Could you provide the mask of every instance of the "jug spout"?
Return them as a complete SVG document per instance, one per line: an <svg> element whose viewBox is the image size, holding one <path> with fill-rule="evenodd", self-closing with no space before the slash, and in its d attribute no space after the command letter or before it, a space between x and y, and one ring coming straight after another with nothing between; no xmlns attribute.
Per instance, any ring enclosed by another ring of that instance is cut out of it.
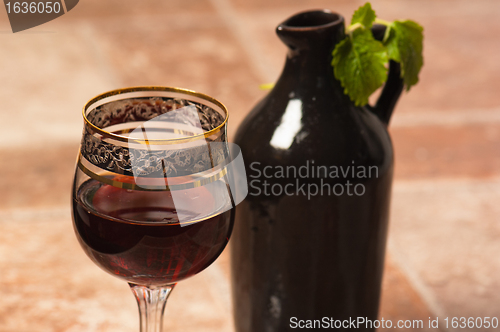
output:
<svg viewBox="0 0 500 332"><path fill-rule="evenodd" d="M299 13L291 17L276 27L276 32L279 37L289 48L292 52L304 50L318 49L318 51L331 52L336 44L344 38L344 18L340 15L327 10L313 10Z"/></svg>

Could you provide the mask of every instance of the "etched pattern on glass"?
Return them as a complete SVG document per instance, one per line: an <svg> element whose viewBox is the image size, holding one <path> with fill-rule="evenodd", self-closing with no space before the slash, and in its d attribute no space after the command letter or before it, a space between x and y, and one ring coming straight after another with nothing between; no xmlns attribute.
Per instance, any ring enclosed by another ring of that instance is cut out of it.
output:
<svg viewBox="0 0 500 332"><path fill-rule="evenodd" d="M135 175L156 177L167 176L181 176L206 171L223 162L229 153L222 144L209 144L213 142L225 142L225 132L218 136L215 140L208 137L205 138L207 144L176 150L164 149L153 151L147 149L147 145L140 149L126 147L104 141L90 126L86 126L84 132L82 140L82 155L91 163L100 168L111 172L130 176ZM93 110L87 115L87 119L95 126L104 130L113 125L131 122L143 122L161 116L161 120L170 123L178 123L195 128L201 128L202 132L206 132L216 128L224 122L224 116L207 106L183 99L175 99L152 97L153 98L130 99L117 101L105 104ZM182 111L187 107L196 107L198 117L195 113ZM115 134L123 134L132 130L126 130Z"/></svg>

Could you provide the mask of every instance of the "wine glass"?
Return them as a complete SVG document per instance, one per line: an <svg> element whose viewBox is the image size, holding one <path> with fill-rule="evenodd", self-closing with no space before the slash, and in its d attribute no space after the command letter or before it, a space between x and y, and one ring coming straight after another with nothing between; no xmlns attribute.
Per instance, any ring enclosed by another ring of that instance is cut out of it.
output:
<svg viewBox="0 0 500 332"><path fill-rule="evenodd" d="M139 308L141 332L161 332L166 300L177 282L194 275L206 268L218 257L228 242L234 219L233 207L246 196L245 187L238 189L236 178L243 179L244 175L235 175L234 166L241 172L245 172L240 153L236 159L226 139L228 112L222 104L209 96L185 89L162 87L136 87L107 92L90 100L83 109L84 127L72 191L72 212L75 232L81 246L92 261L105 271L128 282L137 300Z"/></svg>

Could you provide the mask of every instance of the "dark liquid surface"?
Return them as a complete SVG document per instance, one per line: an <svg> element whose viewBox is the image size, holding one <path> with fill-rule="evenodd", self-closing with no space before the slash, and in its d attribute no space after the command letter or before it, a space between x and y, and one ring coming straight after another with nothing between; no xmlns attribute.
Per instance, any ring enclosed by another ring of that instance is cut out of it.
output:
<svg viewBox="0 0 500 332"><path fill-rule="evenodd" d="M194 195L197 199L196 213L176 210L170 192L164 191L149 192L128 190L102 184L93 180L88 180L76 191L73 201L73 215L75 231L80 243L89 257L99 266L106 271L133 283L147 285L163 285L180 281L197 273L209 266L220 254L228 242L233 223L232 211L209 215L196 223L198 216L213 209L214 200L210 193L202 187L189 190L182 194L190 197ZM192 221L179 223L178 216L182 213L184 217L192 213Z"/></svg>

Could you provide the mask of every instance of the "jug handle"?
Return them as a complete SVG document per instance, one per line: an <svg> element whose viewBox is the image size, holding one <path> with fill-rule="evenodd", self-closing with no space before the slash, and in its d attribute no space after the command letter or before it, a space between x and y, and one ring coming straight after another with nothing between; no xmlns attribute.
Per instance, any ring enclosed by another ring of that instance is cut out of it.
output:
<svg viewBox="0 0 500 332"><path fill-rule="evenodd" d="M400 75L401 75L401 71L400 64L390 59L389 63L388 78L383 88L379 97L374 106L367 105L368 109L378 116L381 121L388 125L395 106L404 88L404 82ZM375 39L382 41L384 36L386 27L384 25L374 24L371 30Z"/></svg>

